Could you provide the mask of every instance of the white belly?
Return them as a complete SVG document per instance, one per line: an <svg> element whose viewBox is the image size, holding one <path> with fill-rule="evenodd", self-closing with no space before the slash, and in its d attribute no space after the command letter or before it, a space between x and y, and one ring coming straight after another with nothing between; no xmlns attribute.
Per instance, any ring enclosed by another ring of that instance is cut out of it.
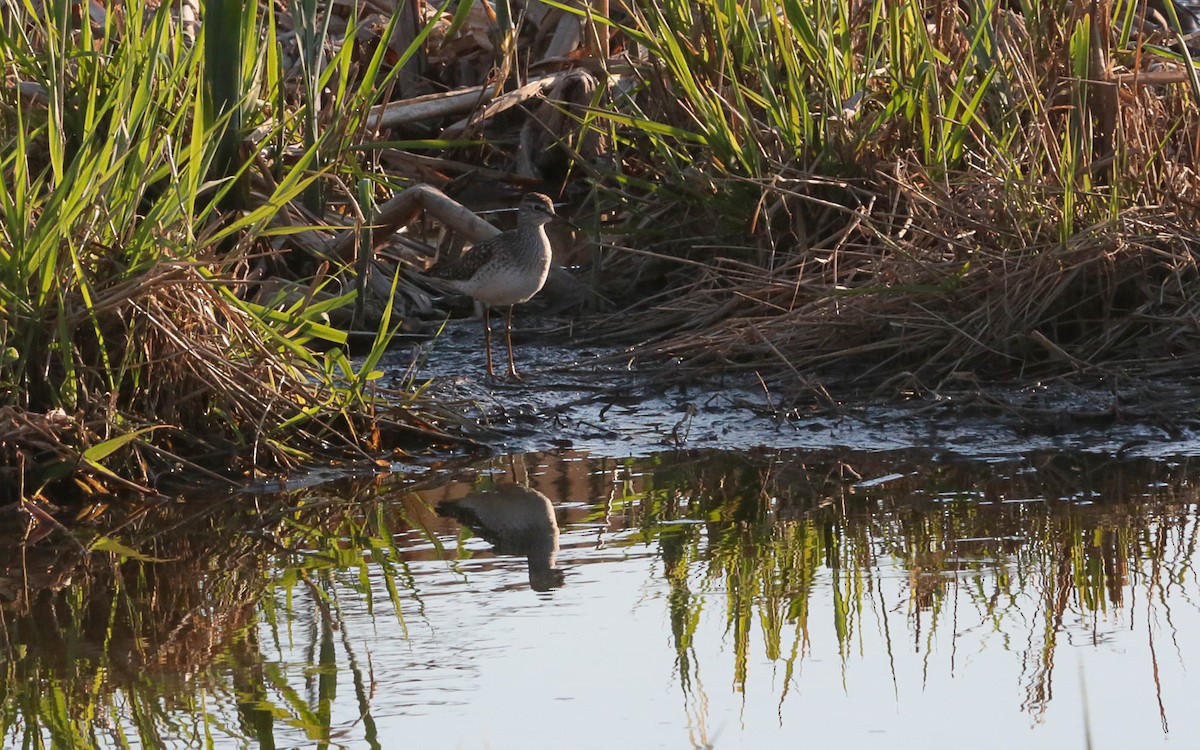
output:
<svg viewBox="0 0 1200 750"><path fill-rule="evenodd" d="M514 267L490 265L486 267L472 279L455 283L455 287L461 292L493 307L513 305L528 301L543 287L549 271L549 258L539 269L519 269Z"/></svg>

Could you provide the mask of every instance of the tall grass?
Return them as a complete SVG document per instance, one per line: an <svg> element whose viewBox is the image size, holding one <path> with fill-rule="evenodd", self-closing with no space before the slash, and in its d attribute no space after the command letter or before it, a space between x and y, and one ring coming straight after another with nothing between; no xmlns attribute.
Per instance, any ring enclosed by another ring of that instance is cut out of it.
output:
<svg viewBox="0 0 1200 750"><path fill-rule="evenodd" d="M907 371L928 388L954 373L1017 375L1101 365L1158 372L1192 367L1200 353L1182 322L1200 303L1193 291L1197 179L1192 168L1200 119L1190 58L1142 33L1137 9L1120 3L1111 18L1091 6L1044 0L1024 3L810 0L760 2L640 0L620 29L643 55L633 57L643 88L614 100L595 119L622 126L626 145L615 163L620 190L611 193L636 211L628 231L644 255L613 254L607 262L614 289L635 289L635 299L653 308L641 326L621 326L621 334L657 341L652 350L705 368L739 366L778 373L783 384L801 370L876 379ZM1149 86L1138 82L1152 60L1177 70L1176 82ZM691 263L663 276L664 256L685 256ZM661 220L638 222L637 215L648 200Z"/></svg>
<svg viewBox="0 0 1200 750"><path fill-rule="evenodd" d="M998 0L978 0L963 8L956 2L851 3L844 0L806 0L751 3L717 0L695 3L643 0L630 6L631 22L621 28L644 53L646 95L640 99L643 119L625 118L626 123L641 127L652 158L671 159L682 145L699 144L710 154L715 172L764 180L784 167L827 174L870 174L877 164L912 154L939 179L969 168L1014 181L1055 177L1064 185L1076 180L1080 163L1093 167L1095 141L1108 138L1107 148L1140 144L1115 141L1122 133L1096 132L1096 120L1114 115L1096 91L1115 93L1106 61L1127 62L1142 39L1129 39L1136 18L1120 8L1118 34L1105 36L1112 25L1060 0L1036 0L1016 11ZM1104 172L1118 179L1124 176L1118 167ZM1059 173L1065 158L1076 169ZM1154 47L1164 59L1178 56Z"/></svg>
<svg viewBox="0 0 1200 750"><path fill-rule="evenodd" d="M251 278L264 263L280 263L279 240L295 230L277 216L325 176L317 167L321 150L345 135L338 127L312 134L301 149L276 154L270 173L263 173L248 133L258 127L264 144L292 141L298 117L262 109L261 102L278 101L278 61L272 23L258 24L253 8L210 5L210 20L194 45L172 19L169 4L113 3L103 7L102 26L75 19L73 2L47 2L44 16L15 12L1 15L0 66L23 87L4 86L0 114L0 352L0 408L19 410L25 416L4 428L6 477L24 463L29 498L47 482L78 469L109 481L113 471L147 481L170 465L229 467L228 454L241 455L234 467L286 465L321 451L356 451L370 442L372 365L360 372L338 347L347 337L324 322L328 312L354 301L317 277L305 300L253 299ZM21 443L36 436L59 446L48 455L29 452ZM373 363L387 339L379 337Z"/></svg>

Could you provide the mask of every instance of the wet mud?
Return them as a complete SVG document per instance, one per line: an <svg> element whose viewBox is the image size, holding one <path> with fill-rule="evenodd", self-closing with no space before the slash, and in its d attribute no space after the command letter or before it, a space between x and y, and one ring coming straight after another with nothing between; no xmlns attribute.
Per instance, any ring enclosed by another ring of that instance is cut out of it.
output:
<svg viewBox="0 0 1200 750"><path fill-rule="evenodd" d="M381 364L387 382L396 386L411 378L453 411L470 417L473 438L501 452L520 453L570 448L601 456L640 456L672 448L741 449L747 448L889 450L923 448L974 458L1009 456L1033 450L1059 449L1153 458L1200 453L1200 381L1144 381L1097 375L1022 384L983 384L964 379L908 396L893 382L880 395L841 388L837 382L767 385L752 371L703 376L672 369L670 363L640 361L634 350L573 344L538 320L518 320L514 346L522 381L487 378L481 324L476 318L452 321L432 340L392 350ZM496 362L505 358L502 331L497 325L494 341Z"/></svg>

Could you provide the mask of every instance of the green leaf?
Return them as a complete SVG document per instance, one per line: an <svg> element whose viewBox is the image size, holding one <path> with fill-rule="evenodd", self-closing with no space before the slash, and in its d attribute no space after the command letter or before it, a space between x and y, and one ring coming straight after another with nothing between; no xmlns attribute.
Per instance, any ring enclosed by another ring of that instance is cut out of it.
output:
<svg viewBox="0 0 1200 750"><path fill-rule="evenodd" d="M91 543L88 547L89 552L109 552L120 556L125 559L130 559L142 562L167 562L168 559L149 556L139 552L110 537L100 536Z"/></svg>
<svg viewBox="0 0 1200 750"><path fill-rule="evenodd" d="M80 456L84 461L97 466L96 462L100 461L139 437L162 427L163 424L147 427L128 433L123 434L92 446L84 451Z"/></svg>

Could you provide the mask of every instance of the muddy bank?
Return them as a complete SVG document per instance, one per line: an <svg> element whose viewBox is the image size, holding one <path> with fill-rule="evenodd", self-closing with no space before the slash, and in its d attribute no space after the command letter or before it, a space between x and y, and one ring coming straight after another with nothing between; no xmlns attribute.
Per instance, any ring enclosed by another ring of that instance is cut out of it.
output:
<svg viewBox="0 0 1200 750"><path fill-rule="evenodd" d="M1059 449L1151 457L1200 454L1200 381L1116 381L1102 377L998 385L958 382L936 393L897 399L844 391L833 382L813 383L806 396L786 398L764 386L753 372L735 372L704 378L658 363L641 365L632 350L579 344L550 333L552 321L531 317L517 320L516 355L523 381L488 380L485 373L482 334L478 319L452 320L441 335L427 342L394 348L381 364L387 384L398 385L411 376L451 410L460 410L478 423L470 431L474 438L505 453L574 448L601 456L638 456L674 448L845 448L874 451L924 447L970 457L1007 456L1032 450ZM496 336L498 362L503 356L503 338Z"/></svg>

